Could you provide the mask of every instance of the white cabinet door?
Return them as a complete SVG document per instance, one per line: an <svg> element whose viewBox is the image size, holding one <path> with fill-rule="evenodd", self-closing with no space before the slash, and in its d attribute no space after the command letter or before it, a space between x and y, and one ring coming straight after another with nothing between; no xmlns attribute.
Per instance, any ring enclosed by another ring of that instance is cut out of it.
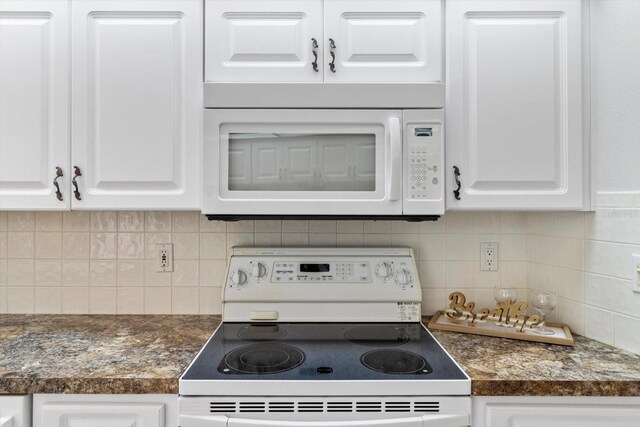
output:
<svg viewBox="0 0 640 427"><path fill-rule="evenodd" d="M89 0L72 2L72 49L73 61L72 136L73 142L72 165L79 167L81 175L77 179L81 199L73 198L73 209L197 209L200 205L200 151L202 104L202 2L197 0L144 1L140 0Z"/></svg>
<svg viewBox="0 0 640 427"><path fill-rule="evenodd" d="M32 427L32 395L26 395L24 396L0 396L0 427Z"/></svg>
<svg viewBox="0 0 640 427"><path fill-rule="evenodd" d="M177 395L86 395L36 394L33 398L33 427L177 427Z"/></svg>
<svg viewBox="0 0 640 427"><path fill-rule="evenodd" d="M637 427L640 416L640 398L616 397L498 397L494 398L474 398L473 405L473 427L537 427L541 426L550 427L600 427L604 426L619 427Z"/></svg>
<svg viewBox="0 0 640 427"><path fill-rule="evenodd" d="M322 81L322 0L207 0L205 4L206 16L205 34L206 82L317 82ZM315 48L312 38L318 43Z"/></svg>
<svg viewBox="0 0 640 427"><path fill-rule="evenodd" d="M69 118L70 76L68 3L63 1L44 1L4 0L0 3L0 209L30 210L35 209L66 210L70 207L69 180L69 149L70 143ZM54 183L58 167L63 175L56 180L61 192L58 197Z"/></svg>
<svg viewBox="0 0 640 427"><path fill-rule="evenodd" d="M442 16L440 0L370 0L365 2L360 0L324 0L324 21L325 81L389 82L440 82L442 78Z"/></svg>
<svg viewBox="0 0 640 427"><path fill-rule="evenodd" d="M446 101L446 125L448 209L582 209L585 205L585 144L583 138L583 41L583 17L581 0L554 0L544 1L522 0L451 0L446 2L446 53L447 58ZM461 187L458 201L452 192L457 188L452 167L459 167Z"/></svg>
<svg viewBox="0 0 640 427"><path fill-rule="evenodd" d="M74 403L53 403L44 405L39 409L41 422L40 427L156 427L165 427L164 405L160 403L138 403L134 404L128 403L92 403L88 404Z"/></svg>

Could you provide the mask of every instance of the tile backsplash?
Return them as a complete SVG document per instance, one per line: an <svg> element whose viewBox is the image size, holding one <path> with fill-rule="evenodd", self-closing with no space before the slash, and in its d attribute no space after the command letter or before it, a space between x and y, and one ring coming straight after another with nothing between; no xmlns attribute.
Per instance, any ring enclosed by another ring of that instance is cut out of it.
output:
<svg viewBox="0 0 640 427"><path fill-rule="evenodd" d="M640 295L631 291L631 253L640 253L640 194L602 194L597 212L483 212L479 213L449 212L437 222L412 223L383 221L244 221L232 223L212 222L196 212L0 212L0 313L99 313L208 314L220 312L221 287L230 248L234 246L409 246L414 248L423 289L423 311L426 315L446 306L448 293L461 289L479 305L493 305L493 287L499 283L517 286L525 298L527 288L545 289L559 293L559 305L551 317L569 324L575 332L640 353L640 299ZM174 273L156 273L154 257L156 243L174 243ZM480 271L480 242L499 242L499 272Z"/></svg>

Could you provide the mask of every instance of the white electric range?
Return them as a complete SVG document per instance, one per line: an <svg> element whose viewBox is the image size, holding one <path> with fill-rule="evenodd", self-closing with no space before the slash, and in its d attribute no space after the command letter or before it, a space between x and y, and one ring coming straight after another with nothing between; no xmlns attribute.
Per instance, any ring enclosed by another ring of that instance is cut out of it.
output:
<svg viewBox="0 0 640 427"><path fill-rule="evenodd" d="M229 261L223 296L223 321L180 379L179 418L181 427L237 426L338 427L348 426L469 427L471 414L470 379L420 322L421 289L412 250L407 248L235 248Z"/></svg>

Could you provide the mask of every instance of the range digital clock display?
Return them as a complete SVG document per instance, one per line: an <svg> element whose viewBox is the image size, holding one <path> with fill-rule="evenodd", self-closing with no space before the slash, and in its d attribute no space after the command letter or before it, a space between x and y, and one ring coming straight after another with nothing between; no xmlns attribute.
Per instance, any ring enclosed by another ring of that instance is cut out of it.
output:
<svg viewBox="0 0 640 427"><path fill-rule="evenodd" d="M330 264L313 264L307 263L305 264L300 264L300 272L309 273L316 273L329 272L330 270Z"/></svg>

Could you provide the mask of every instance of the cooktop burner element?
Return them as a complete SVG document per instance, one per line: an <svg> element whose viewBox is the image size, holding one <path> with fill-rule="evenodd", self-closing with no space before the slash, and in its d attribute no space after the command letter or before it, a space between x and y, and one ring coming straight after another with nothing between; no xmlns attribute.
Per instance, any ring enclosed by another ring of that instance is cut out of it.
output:
<svg viewBox="0 0 640 427"><path fill-rule="evenodd" d="M285 372L295 368L304 362L305 357L304 353L295 347L289 345L272 343L261 343L259 344L252 344L238 348L226 354L222 361L218 367L218 371L225 374L271 374Z"/></svg>
<svg viewBox="0 0 640 427"><path fill-rule="evenodd" d="M246 341L273 341L278 340L286 336L286 330L280 327L276 324L252 324L241 328L238 334L240 338Z"/></svg>
<svg viewBox="0 0 640 427"><path fill-rule="evenodd" d="M372 325L360 326L349 329L345 334L347 340L354 343L372 347L389 347L402 345L410 341L410 336L406 329L401 326L395 325L382 325L374 324Z"/></svg>
<svg viewBox="0 0 640 427"><path fill-rule="evenodd" d="M401 350L391 350L385 349L383 350L373 350L366 353L361 357L361 361L366 367L375 371L387 374L429 374L433 370L424 358L414 353Z"/></svg>

